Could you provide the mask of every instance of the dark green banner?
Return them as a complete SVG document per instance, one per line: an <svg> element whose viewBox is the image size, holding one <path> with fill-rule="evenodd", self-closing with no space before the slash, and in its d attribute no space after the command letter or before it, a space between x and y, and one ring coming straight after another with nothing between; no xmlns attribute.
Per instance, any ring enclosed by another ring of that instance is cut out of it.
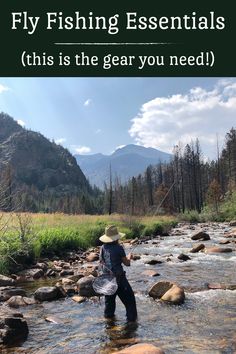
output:
<svg viewBox="0 0 236 354"><path fill-rule="evenodd" d="M232 3L226 2L207 1L203 2L183 1L143 1L140 5L135 1L127 1L123 3L114 1L70 1L54 0L48 1L6 0L1 2L0 25L2 44L0 59L0 76L142 76L236 76L235 40L236 28L235 14Z"/></svg>

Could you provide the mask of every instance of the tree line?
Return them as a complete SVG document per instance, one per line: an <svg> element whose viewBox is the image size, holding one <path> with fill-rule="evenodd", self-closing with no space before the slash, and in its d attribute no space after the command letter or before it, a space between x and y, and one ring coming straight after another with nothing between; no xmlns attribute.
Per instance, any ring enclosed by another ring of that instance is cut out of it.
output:
<svg viewBox="0 0 236 354"><path fill-rule="evenodd" d="M5 211L49 212L47 213L60 212L71 214L81 214L86 213L90 214L117 213L133 215L141 215L152 214L156 212L171 213L183 213L190 210L195 210L200 213L206 204L212 204L217 212L220 201L224 198L224 196L233 192L236 188L236 131L233 127L226 135L224 147L220 153L217 143L217 159L209 161L204 159L198 139L183 147L180 143L174 147L173 156L169 163L160 163L154 166L149 165L144 173L133 177L126 183L121 183L119 176L113 176L111 165L109 183L104 183L104 192L95 187L91 187L89 192L72 186L65 188L46 188L40 191L33 185L18 185L14 179L14 168L6 164L5 168L0 171L0 210Z"/></svg>
<svg viewBox="0 0 236 354"><path fill-rule="evenodd" d="M174 147L172 162L166 163L160 163L155 166L148 166L144 174L132 178L125 184L121 184L118 177L113 178L110 171L110 181L109 185L105 185L104 202L104 208L106 212L128 213L132 215L143 215L161 211L165 213L182 213L195 209L199 214L207 204L212 205L217 212L219 204L226 194L232 193L235 189L236 183L236 131L233 127L226 135L224 147L220 153L217 142L217 159L205 162L201 149L200 144L198 139L183 147L179 144Z"/></svg>

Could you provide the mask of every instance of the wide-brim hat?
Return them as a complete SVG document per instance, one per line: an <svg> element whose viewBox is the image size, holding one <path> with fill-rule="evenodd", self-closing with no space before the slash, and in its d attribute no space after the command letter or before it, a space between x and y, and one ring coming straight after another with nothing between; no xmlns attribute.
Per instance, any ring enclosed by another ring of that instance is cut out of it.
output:
<svg viewBox="0 0 236 354"><path fill-rule="evenodd" d="M118 232L118 230L116 226L112 225L105 227L105 234L98 239L104 243L110 243L119 240L120 238L125 236L125 234L123 233Z"/></svg>

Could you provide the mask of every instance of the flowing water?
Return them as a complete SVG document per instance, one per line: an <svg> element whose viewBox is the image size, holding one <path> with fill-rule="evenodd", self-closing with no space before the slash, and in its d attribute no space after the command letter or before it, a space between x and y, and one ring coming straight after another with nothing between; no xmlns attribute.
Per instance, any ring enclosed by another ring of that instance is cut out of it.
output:
<svg viewBox="0 0 236 354"><path fill-rule="evenodd" d="M133 261L131 267L127 269L127 276L136 294L139 318L137 324L128 325L125 321L125 311L123 306L117 298L116 320L107 322L103 317L104 299L89 300L81 304L77 304L70 298L40 304L21 309L28 323L30 331L28 339L20 347L3 350L3 353L37 353L41 354L84 353L90 354L94 353L105 354L114 352L126 346L141 342L151 343L162 348L168 354L185 353L189 354L198 353L231 354L236 353L236 290L208 290L206 283L236 284L236 252L216 254L197 253L193 254L188 251L199 241L191 241L190 235L194 231L185 226L180 227L181 235L171 236L156 239L154 245L152 240L145 244L141 244L135 249L135 253L141 255L141 260ZM171 280L184 287L186 296L185 304L178 306L172 306L152 299L146 294L151 285L160 280ZM211 240L202 242L208 247L219 244L228 228L227 224L211 224L203 227L210 234ZM176 258L181 252L190 255L191 260L183 263ZM148 269L157 270L160 276L152 277L141 274ZM147 265L144 262L154 258L162 260L163 264ZM56 323L46 322L45 318L50 316L56 319ZM235 242L222 247L230 247L235 249ZM43 285L38 282L33 285L38 287ZM28 289L29 293L34 289Z"/></svg>

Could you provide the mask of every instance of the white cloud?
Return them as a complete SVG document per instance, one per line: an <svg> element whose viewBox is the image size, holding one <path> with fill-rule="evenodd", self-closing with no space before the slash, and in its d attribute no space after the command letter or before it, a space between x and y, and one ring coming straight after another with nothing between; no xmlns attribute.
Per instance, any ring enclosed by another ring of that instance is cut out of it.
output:
<svg viewBox="0 0 236 354"><path fill-rule="evenodd" d="M136 143L148 147L153 147L165 151L172 152L173 147L180 141L185 145L198 137L204 154L212 158L216 157L216 133L218 135L221 146L225 135L231 127L236 126L236 79L223 79L218 81L213 90L207 90L201 87L195 87L185 94L178 94L166 97L158 97L144 104L140 109L139 113L131 121L132 123L129 132L131 136L135 139Z"/></svg>
<svg viewBox="0 0 236 354"><path fill-rule="evenodd" d="M88 99L84 102L84 106L87 106L91 105L92 101L92 99L88 98L90 99Z"/></svg>
<svg viewBox="0 0 236 354"><path fill-rule="evenodd" d="M80 154L82 155L87 154L91 152L91 148L86 146L76 146L75 145L71 146L71 147L74 152L75 153Z"/></svg>
<svg viewBox="0 0 236 354"><path fill-rule="evenodd" d="M66 142L66 139L64 138L58 138L60 139L56 139L55 142L56 144L60 144L61 145Z"/></svg>
<svg viewBox="0 0 236 354"><path fill-rule="evenodd" d="M18 121L17 119L17 123L23 127L25 127L26 124L25 123L23 120L19 119Z"/></svg>
<svg viewBox="0 0 236 354"><path fill-rule="evenodd" d="M116 147L115 150L115 151L122 148L126 146L127 145L120 145Z"/></svg>
<svg viewBox="0 0 236 354"><path fill-rule="evenodd" d="M11 90L7 87L1 84L0 85L0 94L4 92L4 91L8 91Z"/></svg>

